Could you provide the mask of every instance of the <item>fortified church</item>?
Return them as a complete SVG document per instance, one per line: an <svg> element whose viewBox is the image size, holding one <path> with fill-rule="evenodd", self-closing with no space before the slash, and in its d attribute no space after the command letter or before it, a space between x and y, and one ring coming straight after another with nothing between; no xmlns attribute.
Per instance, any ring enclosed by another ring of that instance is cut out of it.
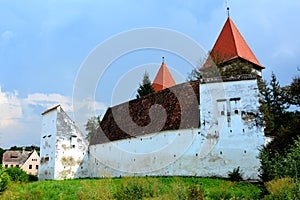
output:
<svg viewBox="0 0 300 200"><path fill-rule="evenodd" d="M156 92L107 109L97 133L92 139L90 143L86 140L86 136L79 131L75 124L68 116L59 105L52 108L42 113L43 120L41 138L41 161L38 175L40 180L51 179L56 180L89 177L155 176L178 176L227 177L228 172L238 167L244 172L243 179L258 179L258 171L260 164L258 158L259 150L265 143L263 127L258 126L259 108L259 94L257 80L257 76L261 76L261 72L264 67L259 62L234 24L229 16L210 54L220 56L222 65L228 65L237 60L251 65L257 75L241 75L234 77L204 78L176 85L164 60L153 82L153 87ZM204 64L203 69L209 67Z"/></svg>

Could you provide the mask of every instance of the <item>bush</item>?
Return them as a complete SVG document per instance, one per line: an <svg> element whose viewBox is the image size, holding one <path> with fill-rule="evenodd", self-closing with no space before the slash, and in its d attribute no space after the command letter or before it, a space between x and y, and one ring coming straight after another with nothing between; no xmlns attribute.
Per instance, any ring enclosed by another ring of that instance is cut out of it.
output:
<svg viewBox="0 0 300 200"><path fill-rule="evenodd" d="M38 176L36 175L28 174L28 181L31 182L38 181Z"/></svg>
<svg viewBox="0 0 300 200"><path fill-rule="evenodd" d="M300 169L300 137L298 137L298 139L294 141L294 144L288 149L286 154L280 154L279 152L275 151L272 152L272 149L267 148L263 148L260 153L259 157L261 161L260 176L263 181L269 181L273 179L283 178L287 176L294 178L295 178L299 177Z"/></svg>
<svg viewBox="0 0 300 200"><path fill-rule="evenodd" d="M300 186L299 182L295 179L288 177L284 177L286 178L276 179L269 182L265 183L265 186L267 190L269 193L269 195L265 196L264 199L279 199L277 200L286 199L298 199L300 196Z"/></svg>
<svg viewBox="0 0 300 200"><path fill-rule="evenodd" d="M203 200L204 198L204 190L198 186L196 185L194 185L190 187L188 191L187 198L189 200Z"/></svg>
<svg viewBox="0 0 300 200"><path fill-rule="evenodd" d="M240 167L236 167L238 168L234 168L232 172L228 172L228 177L230 181L241 181L243 180L242 175L243 177L243 173L240 169Z"/></svg>
<svg viewBox="0 0 300 200"><path fill-rule="evenodd" d="M153 189L151 184L146 181L142 178L124 178L121 182L121 186L117 188L115 195L114 193L114 198L122 200L131 200L142 199L145 197L153 197L154 193L154 189Z"/></svg>
<svg viewBox="0 0 300 200"><path fill-rule="evenodd" d="M11 181L18 182L28 182L29 180L29 178L26 172L21 169L17 167L9 167L11 168L7 168L5 171L9 176Z"/></svg>
<svg viewBox="0 0 300 200"><path fill-rule="evenodd" d="M9 181L9 175L5 172L2 170L2 165L0 165L0 194L7 189Z"/></svg>

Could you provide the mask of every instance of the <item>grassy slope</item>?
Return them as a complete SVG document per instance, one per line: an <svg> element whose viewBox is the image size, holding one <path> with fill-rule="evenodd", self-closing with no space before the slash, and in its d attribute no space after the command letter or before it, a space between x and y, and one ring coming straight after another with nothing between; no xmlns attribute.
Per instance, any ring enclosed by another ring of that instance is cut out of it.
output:
<svg viewBox="0 0 300 200"><path fill-rule="evenodd" d="M240 199L258 199L262 191L259 186L248 183L236 183L219 179L202 178L180 177L159 177L155 178L151 177L146 177L142 178L90 179L69 180L61 181L43 181L28 183L12 183L8 189L0 197L0 199L52 199L111 199L115 198L124 199L130 199L134 196L136 200L140 195L145 199L185 199L189 195L204 195L205 199L226 199L234 197Z"/></svg>

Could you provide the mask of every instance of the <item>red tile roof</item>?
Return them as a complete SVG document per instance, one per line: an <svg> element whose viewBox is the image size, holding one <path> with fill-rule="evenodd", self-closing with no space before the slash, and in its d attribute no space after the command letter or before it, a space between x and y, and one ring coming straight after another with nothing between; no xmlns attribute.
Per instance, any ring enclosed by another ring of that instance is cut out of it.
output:
<svg viewBox="0 0 300 200"><path fill-rule="evenodd" d="M215 43L211 52L211 56L212 56L218 59L223 63L237 58L241 58L254 64L256 68L261 69L259 70L266 68L262 65L261 65L250 48L247 44L243 37L231 19L231 18L228 17L227 21L226 21L220 34Z"/></svg>
<svg viewBox="0 0 300 200"><path fill-rule="evenodd" d="M163 61L159 70L153 82L152 86L156 92L173 86L176 85L176 84L170 72L167 67L167 66L164 61Z"/></svg>

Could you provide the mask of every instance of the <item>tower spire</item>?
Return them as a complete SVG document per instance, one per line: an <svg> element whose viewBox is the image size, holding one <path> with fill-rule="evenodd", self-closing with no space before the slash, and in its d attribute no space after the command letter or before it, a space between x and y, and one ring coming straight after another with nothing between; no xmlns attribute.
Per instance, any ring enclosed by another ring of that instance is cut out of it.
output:
<svg viewBox="0 0 300 200"><path fill-rule="evenodd" d="M230 15L230 9L227 5L227 16L229 19Z"/></svg>
<svg viewBox="0 0 300 200"><path fill-rule="evenodd" d="M229 19L230 15L230 8L228 4L228 1L226 0L225 3L226 4L227 16Z"/></svg>

